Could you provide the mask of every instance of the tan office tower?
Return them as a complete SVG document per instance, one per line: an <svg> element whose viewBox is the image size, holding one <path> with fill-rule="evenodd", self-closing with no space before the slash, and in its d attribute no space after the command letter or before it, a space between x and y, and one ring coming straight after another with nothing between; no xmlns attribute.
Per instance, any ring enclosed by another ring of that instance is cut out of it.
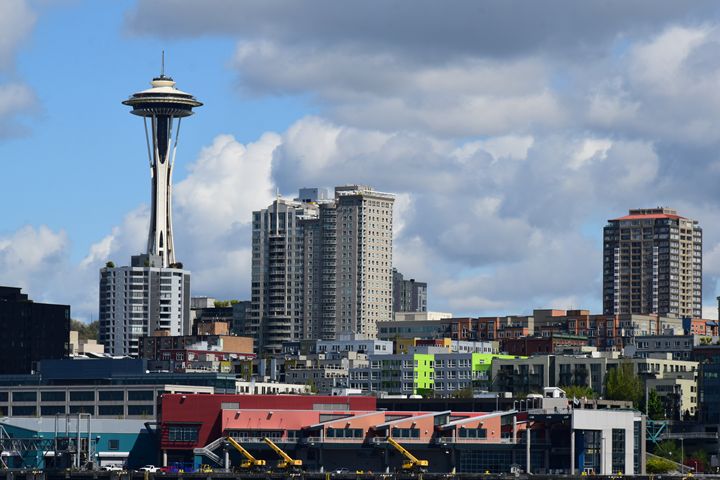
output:
<svg viewBox="0 0 720 480"><path fill-rule="evenodd" d="M394 195L377 192L368 186L350 185L335 188L337 233L336 248L336 311L335 334L363 334L374 338L377 333L377 322L392 320L392 253L393 211Z"/></svg>
<svg viewBox="0 0 720 480"><path fill-rule="evenodd" d="M680 216L672 209L659 207L652 209L640 209L630 210L628 215L612 220L604 228L603 310L605 314L645 314L654 313L687 317L702 317L702 230L697 221Z"/></svg>
<svg viewBox="0 0 720 480"><path fill-rule="evenodd" d="M304 276L305 306L305 338L332 340L341 335L359 334L373 337L377 334L376 322L392 320L392 255L393 195L374 191L370 186L348 185L335 188L335 199L318 201L319 213L318 218L304 220L305 263Z"/></svg>

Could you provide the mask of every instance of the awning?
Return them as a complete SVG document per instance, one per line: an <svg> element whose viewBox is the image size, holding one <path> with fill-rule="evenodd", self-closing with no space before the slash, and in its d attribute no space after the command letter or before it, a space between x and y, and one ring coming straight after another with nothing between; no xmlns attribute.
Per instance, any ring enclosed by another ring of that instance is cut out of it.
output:
<svg viewBox="0 0 720 480"><path fill-rule="evenodd" d="M305 427L305 429L318 429L331 424L338 423L345 423L350 422L353 420L370 416L379 415L383 413L382 411L375 411L357 415L350 415L319 423Z"/></svg>
<svg viewBox="0 0 720 480"><path fill-rule="evenodd" d="M513 415L519 412L516 410L510 410L506 411L501 411L478 415L456 420L442 425L438 427L441 429L446 429L469 423L476 421L482 421L486 419L497 417L501 417L507 415Z"/></svg>
<svg viewBox="0 0 720 480"><path fill-rule="evenodd" d="M380 424L373 427L372 428L376 430L387 428L395 425L407 422L414 422L421 419L443 415L448 415L452 413L449 409L448 411L432 412L414 416L412 415Z"/></svg>

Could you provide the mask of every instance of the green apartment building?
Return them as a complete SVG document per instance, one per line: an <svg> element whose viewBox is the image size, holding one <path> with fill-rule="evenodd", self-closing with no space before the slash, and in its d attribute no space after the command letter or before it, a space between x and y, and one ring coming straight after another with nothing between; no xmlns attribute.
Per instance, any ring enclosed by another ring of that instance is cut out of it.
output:
<svg viewBox="0 0 720 480"><path fill-rule="evenodd" d="M516 358L512 356L488 353L409 353L407 354L379 355L370 355L368 367L351 368L350 373L350 387L371 391L382 391L391 394L434 396L449 396L460 390L469 389L488 389L491 383L490 376L493 358Z"/></svg>

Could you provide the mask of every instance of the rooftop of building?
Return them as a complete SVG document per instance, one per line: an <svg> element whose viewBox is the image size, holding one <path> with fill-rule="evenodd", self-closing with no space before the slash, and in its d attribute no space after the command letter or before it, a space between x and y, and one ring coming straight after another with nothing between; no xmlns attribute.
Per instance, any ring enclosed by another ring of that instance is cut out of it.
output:
<svg viewBox="0 0 720 480"><path fill-rule="evenodd" d="M611 221L639 220L658 219L687 219L679 215L678 215L676 210L665 207L656 207L658 208L638 209L630 209L628 215L610 220Z"/></svg>

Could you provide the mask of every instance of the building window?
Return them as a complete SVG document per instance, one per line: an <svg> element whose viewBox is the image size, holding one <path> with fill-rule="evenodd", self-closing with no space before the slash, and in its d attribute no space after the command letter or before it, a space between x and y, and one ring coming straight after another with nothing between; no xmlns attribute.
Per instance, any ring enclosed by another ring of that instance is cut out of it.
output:
<svg viewBox="0 0 720 480"><path fill-rule="evenodd" d="M41 394L41 401L46 402L64 402L66 398L66 395L64 391L42 391Z"/></svg>
<svg viewBox="0 0 720 480"><path fill-rule="evenodd" d="M154 412L153 409L153 405L128 405L128 416L152 416Z"/></svg>
<svg viewBox="0 0 720 480"><path fill-rule="evenodd" d="M95 413L95 406L93 405L84 405L80 404L82 405L70 405L69 409L69 413L72 414L84 413L94 415Z"/></svg>
<svg viewBox="0 0 720 480"><path fill-rule="evenodd" d="M625 429L612 429L612 473L625 472Z"/></svg>
<svg viewBox="0 0 720 480"><path fill-rule="evenodd" d="M37 399L37 392L31 391L18 391L12 393L12 398L14 402L35 402Z"/></svg>
<svg viewBox="0 0 720 480"><path fill-rule="evenodd" d="M95 391L70 391L69 393L70 397L70 401L95 401Z"/></svg>
<svg viewBox="0 0 720 480"><path fill-rule="evenodd" d="M415 428L392 428L392 436L396 438L419 438L419 429Z"/></svg>
<svg viewBox="0 0 720 480"><path fill-rule="evenodd" d="M108 450L113 451L115 451L119 450L119 445L120 443L118 439L109 439L108 442Z"/></svg>
<svg viewBox="0 0 720 480"><path fill-rule="evenodd" d="M59 414L64 414L66 413L64 405L52 405L48 406L41 406L41 416L53 416Z"/></svg>
<svg viewBox="0 0 720 480"><path fill-rule="evenodd" d="M124 391L120 390L116 391L99 391L99 401L124 401Z"/></svg>
<svg viewBox="0 0 720 480"><path fill-rule="evenodd" d="M35 406L12 406L12 416L37 416L37 410Z"/></svg>
<svg viewBox="0 0 720 480"><path fill-rule="evenodd" d="M343 428L328 428L326 434L326 438L363 438L363 429Z"/></svg>
<svg viewBox="0 0 720 480"><path fill-rule="evenodd" d="M124 405L102 405L98 407L98 416L124 416Z"/></svg>
<svg viewBox="0 0 720 480"><path fill-rule="evenodd" d="M172 425L168 427L168 441L173 442L197 442L198 437L199 426L177 425Z"/></svg>
<svg viewBox="0 0 720 480"><path fill-rule="evenodd" d="M150 401L154 400L154 391L150 390L145 390L141 391L128 391L128 401Z"/></svg>
<svg viewBox="0 0 720 480"><path fill-rule="evenodd" d="M483 428L467 428L461 427L459 430L459 438L470 438L483 439L487 438L487 430Z"/></svg>

